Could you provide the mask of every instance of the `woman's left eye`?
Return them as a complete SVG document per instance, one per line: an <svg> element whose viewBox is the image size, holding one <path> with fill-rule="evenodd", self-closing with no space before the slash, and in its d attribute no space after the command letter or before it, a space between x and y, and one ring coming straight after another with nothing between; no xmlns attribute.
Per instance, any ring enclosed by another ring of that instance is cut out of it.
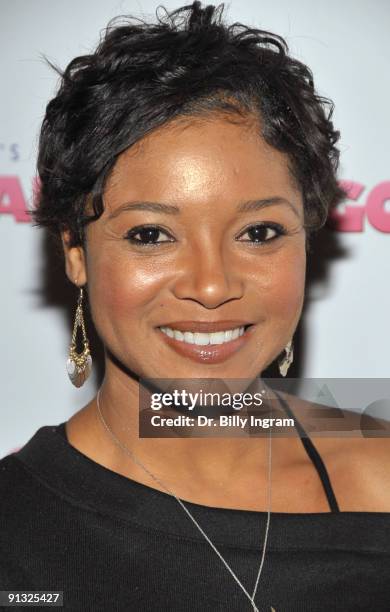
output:
<svg viewBox="0 0 390 612"><path fill-rule="evenodd" d="M264 223L260 224L255 224L246 229L246 230L241 236L248 234L250 239L241 240L244 242L248 242L256 244L261 244L272 241L282 235L284 235L287 233L284 227L279 224L275 223Z"/></svg>

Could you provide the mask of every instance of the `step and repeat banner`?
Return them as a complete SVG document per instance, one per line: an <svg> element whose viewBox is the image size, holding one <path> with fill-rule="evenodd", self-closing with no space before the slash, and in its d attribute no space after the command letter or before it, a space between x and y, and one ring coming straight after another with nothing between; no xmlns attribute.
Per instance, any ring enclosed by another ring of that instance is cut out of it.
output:
<svg viewBox="0 0 390 612"><path fill-rule="evenodd" d="M311 67L319 93L335 102L334 122L341 132L341 159L340 180L348 187L349 199L341 205L316 242L309 257L307 294L302 320L297 331L297 346L293 375L311 378L388 378L390 374L390 123L389 116L390 4L384 0L332 0L314 3L310 0L275 0L271 3L246 0L232 0L226 6L226 19L260 27L284 36L293 54ZM73 0L0 0L1 36L0 156L1 316L2 324L0 457L20 446L41 426L58 423L67 419L93 397L102 375L102 367L95 364L94 373L82 389L75 389L69 381L65 368L77 294L65 276L63 265L43 230L33 227L26 212L32 204L38 133L47 103L55 91L58 76L45 62L44 56L63 69L73 57L92 50L109 20L118 15L130 14L152 20L158 1ZM180 2L163 2L168 10L180 7Z"/></svg>

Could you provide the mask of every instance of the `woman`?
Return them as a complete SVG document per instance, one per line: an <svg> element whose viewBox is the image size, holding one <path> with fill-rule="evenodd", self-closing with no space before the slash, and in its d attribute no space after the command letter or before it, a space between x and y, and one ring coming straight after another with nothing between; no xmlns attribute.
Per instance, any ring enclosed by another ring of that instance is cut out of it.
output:
<svg viewBox="0 0 390 612"><path fill-rule="evenodd" d="M81 328L85 349L72 344L67 369L72 382L80 387L90 370L90 354L82 311L86 293L94 324L105 348L105 377L97 396L64 424L41 428L21 450L0 461L1 539L0 585L3 590L62 591L64 607L69 610L226 610L309 611L390 609L390 528L389 445L386 438L320 438L314 445L302 428L312 405L293 396L267 390L268 405L296 419L292 436L233 436L150 438L138 436L138 397L141 379L232 379L256 385L265 369L277 359L284 376L292 359L293 339L304 301L306 260L312 236L344 195L337 183L338 135L331 124L331 104L316 94L309 69L288 55L284 41L274 34L222 22L221 10L195 2L149 24L132 21L110 27L94 54L74 59L65 70L58 93L48 105L41 132L38 166L42 185L34 219L62 239L67 277L80 290L73 339Z"/></svg>

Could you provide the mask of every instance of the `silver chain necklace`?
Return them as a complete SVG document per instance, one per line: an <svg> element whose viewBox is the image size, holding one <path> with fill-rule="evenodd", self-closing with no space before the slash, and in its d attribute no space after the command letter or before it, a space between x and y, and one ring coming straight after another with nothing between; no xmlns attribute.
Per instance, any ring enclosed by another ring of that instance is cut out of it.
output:
<svg viewBox="0 0 390 612"><path fill-rule="evenodd" d="M138 459L132 451L119 440L105 420L102 413L99 400L100 396L100 388L97 395L97 406L99 417L106 430L113 440L115 444L121 448L132 460L135 463L157 483L167 491L176 500L192 521L220 559L226 568L249 600L254 612L260 612L254 601L264 563L269 530L271 511L272 477L272 427L269 427L268 460L268 506L267 517L264 541L261 560L254 588L251 596L230 566L199 524L181 499L173 492ZM271 403L271 418L272 416L272 401ZM275 609L271 608L272 612Z"/></svg>

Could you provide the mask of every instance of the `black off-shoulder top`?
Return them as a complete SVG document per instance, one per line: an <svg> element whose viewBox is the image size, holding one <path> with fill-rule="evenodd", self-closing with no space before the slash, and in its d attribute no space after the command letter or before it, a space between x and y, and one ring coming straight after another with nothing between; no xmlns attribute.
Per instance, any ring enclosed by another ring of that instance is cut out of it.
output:
<svg viewBox="0 0 390 612"><path fill-rule="evenodd" d="M20 450L0 459L0 590L63 591L63 609L73 612L149 612L153 611L186 612L252 612L251 604L212 549L172 496L118 474L98 464L73 447L67 440L65 422L58 425L41 427ZM265 562L256 597L256 604L262 612L344 612L390 612L390 513L340 511L326 468L314 445L285 402L285 409L294 419L303 444L321 480L329 505L329 512L315 513L272 512ZM249 592L253 589L260 561L267 516L266 512L217 508L186 502L188 508L225 558Z"/></svg>

